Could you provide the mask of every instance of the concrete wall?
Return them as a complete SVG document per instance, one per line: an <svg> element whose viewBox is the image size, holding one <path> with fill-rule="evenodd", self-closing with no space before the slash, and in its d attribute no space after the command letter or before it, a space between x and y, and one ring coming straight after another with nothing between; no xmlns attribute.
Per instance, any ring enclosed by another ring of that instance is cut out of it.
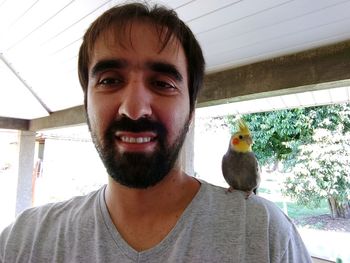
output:
<svg viewBox="0 0 350 263"><path fill-rule="evenodd" d="M16 215L26 209L32 206L32 176L34 160L35 144L35 132L27 131L19 131L19 154L18 177L17 192L16 211Z"/></svg>

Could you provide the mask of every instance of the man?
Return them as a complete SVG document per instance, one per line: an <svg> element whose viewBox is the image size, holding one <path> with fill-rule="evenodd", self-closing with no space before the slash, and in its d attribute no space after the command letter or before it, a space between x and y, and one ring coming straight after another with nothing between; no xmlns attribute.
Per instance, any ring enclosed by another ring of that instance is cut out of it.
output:
<svg viewBox="0 0 350 263"><path fill-rule="evenodd" d="M0 241L0 262L233 262L310 262L309 256L293 224L271 203L256 196L247 199L240 191L228 193L222 188L210 185L183 173L178 156L193 116L197 94L203 82L204 60L200 47L188 27L173 12L161 7L149 7L143 4L128 4L110 9L95 21L86 32L79 54L79 78L83 89L88 123L94 143L110 176L107 186L84 197L77 197L65 202L27 210L18 217L15 223L2 233Z"/></svg>

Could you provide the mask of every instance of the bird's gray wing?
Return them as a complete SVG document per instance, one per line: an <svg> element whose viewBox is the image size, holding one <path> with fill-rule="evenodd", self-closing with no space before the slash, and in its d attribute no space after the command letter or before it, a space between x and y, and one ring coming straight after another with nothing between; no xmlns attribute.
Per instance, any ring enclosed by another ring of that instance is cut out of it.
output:
<svg viewBox="0 0 350 263"><path fill-rule="evenodd" d="M259 167L257 160L253 152L244 153L240 153L232 151L228 151L223 157L222 162L222 169L223 175L226 181L232 188L244 191L248 191L256 189L259 184L260 180L260 176Z"/></svg>

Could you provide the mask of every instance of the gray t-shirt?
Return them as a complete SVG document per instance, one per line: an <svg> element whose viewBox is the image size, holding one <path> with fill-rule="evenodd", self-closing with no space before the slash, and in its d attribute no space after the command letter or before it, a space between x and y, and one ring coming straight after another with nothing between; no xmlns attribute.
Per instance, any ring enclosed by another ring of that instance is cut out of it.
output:
<svg viewBox="0 0 350 263"><path fill-rule="evenodd" d="M44 262L170 262L300 262L311 262L310 257L295 227L287 217L272 203L258 196L252 196L246 201L244 193L239 191L228 192L223 188L211 185L201 180L201 188L169 234L156 246L145 251L137 252L124 241L113 224L108 212L104 198L104 187L86 196L74 198L64 202L29 209L22 213L13 224L4 230L0 237L0 262L33 262L37 263Z"/></svg>

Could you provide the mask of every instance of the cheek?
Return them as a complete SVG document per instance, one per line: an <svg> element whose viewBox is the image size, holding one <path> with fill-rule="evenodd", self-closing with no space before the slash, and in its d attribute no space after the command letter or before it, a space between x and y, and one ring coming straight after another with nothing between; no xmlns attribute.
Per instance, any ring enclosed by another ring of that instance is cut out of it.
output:
<svg viewBox="0 0 350 263"><path fill-rule="evenodd" d="M169 113L167 116L163 116L163 123L166 127L168 131L168 138L170 142L173 142L180 134L189 118L189 111L190 110L185 107L181 107L177 106L174 111L172 111L173 114Z"/></svg>
<svg viewBox="0 0 350 263"><path fill-rule="evenodd" d="M87 113L91 128L95 130L95 129L98 124L97 122L98 118L97 109L96 104L90 92L88 92L87 95L87 99L86 104L87 102L86 109Z"/></svg>
<svg viewBox="0 0 350 263"><path fill-rule="evenodd" d="M104 100L97 98L99 97L95 95L88 94L87 101L87 112L91 128L94 132L94 133L98 135L101 133L103 134L105 130L108 126L110 122L114 119L113 116L114 113L112 108L108 106L109 102L108 104L104 98Z"/></svg>

